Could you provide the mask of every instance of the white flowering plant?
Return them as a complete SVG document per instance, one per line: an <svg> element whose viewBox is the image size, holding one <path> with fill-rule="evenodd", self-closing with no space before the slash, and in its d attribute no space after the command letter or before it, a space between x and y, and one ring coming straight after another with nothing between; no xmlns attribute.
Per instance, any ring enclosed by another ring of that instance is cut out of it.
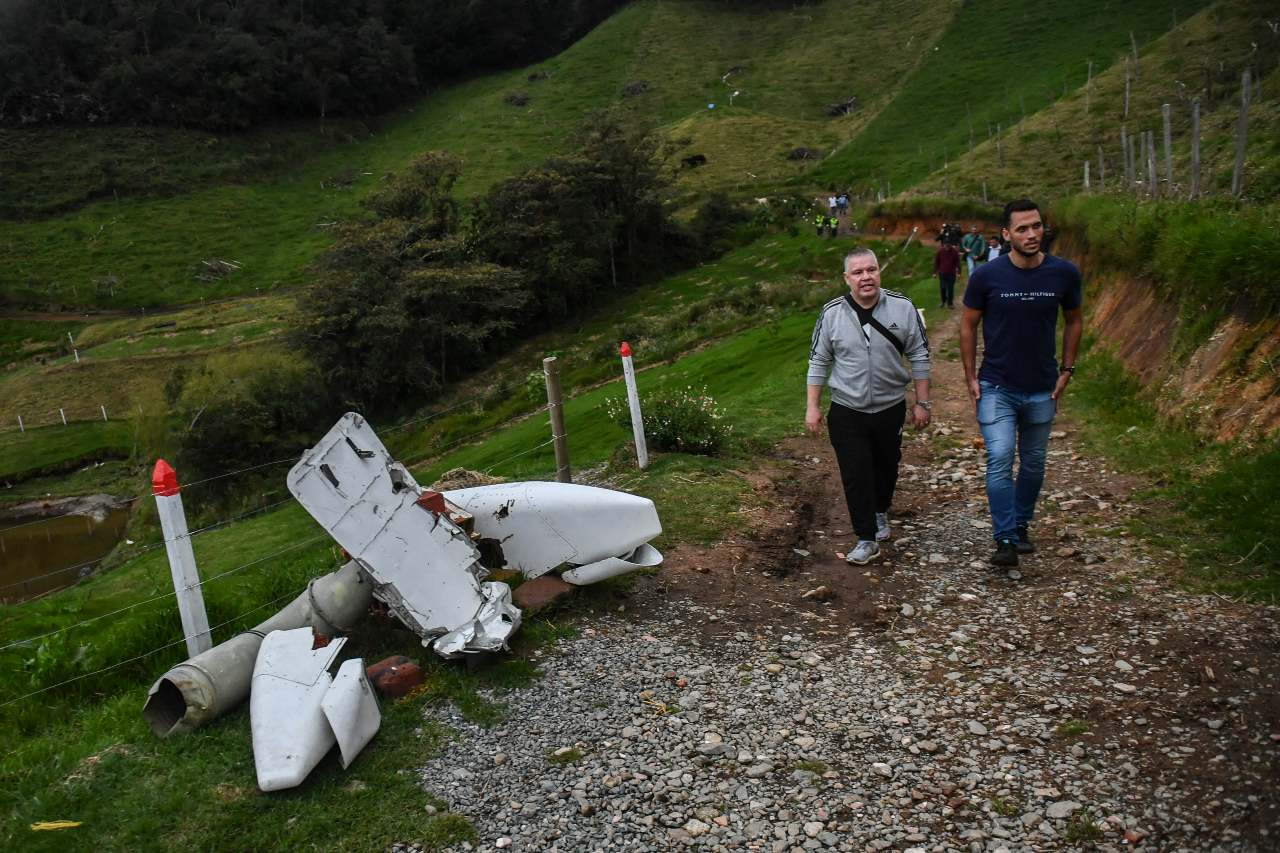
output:
<svg viewBox="0 0 1280 853"><path fill-rule="evenodd" d="M732 425L725 421L723 411L708 393L705 385L700 391L690 386L682 389L661 391L641 401L646 442L650 449L665 452L679 452L715 456L726 448L732 433ZM606 398L604 405L609 417L621 427L631 429L630 409L626 397Z"/></svg>

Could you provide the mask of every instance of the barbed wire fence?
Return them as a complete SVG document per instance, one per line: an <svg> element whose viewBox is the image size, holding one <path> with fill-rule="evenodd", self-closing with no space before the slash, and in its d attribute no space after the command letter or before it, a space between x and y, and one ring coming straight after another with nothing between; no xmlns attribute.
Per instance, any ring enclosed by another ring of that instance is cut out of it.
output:
<svg viewBox="0 0 1280 853"><path fill-rule="evenodd" d="M0 656L26 655L57 639L72 637L87 629L111 623L134 611L170 612L176 617L179 589L150 595L73 622L17 638L0 640ZM183 636L141 653L131 653L125 658L25 692L0 701L1 709L142 661L150 657L185 645L191 637ZM168 546L179 539L194 539L217 530L227 529L257 516L281 509L294 501L291 496L200 526L176 537L148 542L129 552L129 562ZM564 405L558 401L454 438L443 444L401 461L407 468L442 458L462 446L478 442L515 423L550 412L553 405ZM93 560L82 560L25 578L0 583L0 602L10 598L27 598L13 590L28 591L33 585L57 579L52 592L65 588L101 562L101 558ZM193 587L207 588L271 563L279 558L329 540L323 532L265 553L199 580ZM440 409L381 430L383 436L395 436L450 414L482 405L482 395L476 394ZM210 484L297 462L299 455L230 470L180 485L182 493L197 492ZM481 473L488 474L510 462L544 450L568 438L566 431L553 429L551 437L486 463ZM209 628L211 632L242 621L245 617L300 594L306 587L271 599ZM34 519L0 530L0 548L5 534L73 516L83 515L83 511L70 510L47 517ZM108 506L121 509L152 497L149 493L114 499ZM0 550L0 568L6 562Z"/></svg>

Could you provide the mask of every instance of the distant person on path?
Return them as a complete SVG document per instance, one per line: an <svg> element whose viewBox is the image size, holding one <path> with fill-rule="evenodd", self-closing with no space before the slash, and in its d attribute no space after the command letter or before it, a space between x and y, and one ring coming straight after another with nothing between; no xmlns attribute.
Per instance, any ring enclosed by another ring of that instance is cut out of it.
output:
<svg viewBox="0 0 1280 853"><path fill-rule="evenodd" d="M858 541L845 560L863 566L880 555L879 542L890 538L888 512L895 491L901 454L901 437L906 415L906 387L914 380L916 402L911 411L911 422L920 429L932 419L929 394L930 358L927 338L918 312L907 296L881 289L879 264L872 250L859 248L845 256L843 276L851 292L824 305L813 332L807 377L806 431L817 436L823 420L820 405L823 385L830 386L831 402L827 417L831 442L835 450L849 514Z"/></svg>
<svg viewBox="0 0 1280 853"><path fill-rule="evenodd" d="M987 249L986 242L981 235L977 225L972 225L969 233L964 236L961 243L967 265L968 276L972 276L975 267L986 260Z"/></svg>
<svg viewBox="0 0 1280 853"><path fill-rule="evenodd" d="M1020 554L1036 550L1028 532L1044 478L1048 441L1057 404L1074 373L1083 327L1081 274L1074 264L1043 252L1044 223L1036 202L1023 198L1004 207L1002 234L1012 247L1010 254L978 268L967 285L960 328L961 361L987 452L986 486L996 548L990 560L994 566L1017 567ZM1059 309L1065 318L1061 364L1055 359L1055 333ZM975 370L977 327L982 324L984 355L980 371ZM1015 480L1013 468L1015 451L1020 460Z"/></svg>
<svg viewBox="0 0 1280 853"><path fill-rule="evenodd" d="M960 254L952 244L944 243L939 246L934 258L934 273L938 276L940 292L940 307L954 308L954 294L956 278L960 268Z"/></svg>
<svg viewBox="0 0 1280 853"><path fill-rule="evenodd" d="M838 211L838 204L837 199L834 195L828 197L828 211L830 216L836 216Z"/></svg>
<svg viewBox="0 0 1280 853"><path fill-rule="evenodd" d="M1001 253L1001 243L996 237L992 236L988 238L988 245L986 257L987 262L994 261L1000 257Z"/></svg>
<svg viewBox="0 0 1280 853"><path fill-rule="evenodd" d="M820 212L815 215L814 223L815 222L817 236L823 236L824 230L826 226L826 217Z"/></svg>
<svg viewBox="0 0 1280 853"><path fill-rule="evenodd" d="M833 237L837 236L839 227L839 220L835 215L828 217L828 237Z"/></svg>

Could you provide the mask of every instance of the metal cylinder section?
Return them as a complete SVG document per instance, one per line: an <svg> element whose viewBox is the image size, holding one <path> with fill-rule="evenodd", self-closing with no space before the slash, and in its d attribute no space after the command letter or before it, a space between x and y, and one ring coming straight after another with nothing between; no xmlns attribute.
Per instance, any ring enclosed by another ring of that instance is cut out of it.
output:
<svg viewBox="0 0 1280 853"><path fill-rule="evenodd" d="M172 668L157 680L149 692L142 714L155 734L162 738L196 729L239 705L248 697L256 659L263 639L271 631L310 627L321 633L330 634L350 630L372 601L373 585L355 562L351 561L335 572L313 580L305 591L276 614L253 628Z"/></svg>

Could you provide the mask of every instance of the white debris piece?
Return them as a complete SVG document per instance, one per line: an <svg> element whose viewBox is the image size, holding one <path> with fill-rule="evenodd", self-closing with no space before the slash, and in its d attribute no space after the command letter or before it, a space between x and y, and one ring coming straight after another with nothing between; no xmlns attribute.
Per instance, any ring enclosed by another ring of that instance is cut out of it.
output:
<svg viewBox="0 0 1280 853"><path fill-rule="evenodd" d="M520 626L520 611L511 602L511 589L501 582L482 582L488 571L479 562L480 554L468 534L444 513L418 503L424 492L404 466L394 460L362 415L347 412L289 473L287 483L292 494L373 579L375 597L387 604L400 621L424 638L423 642L446 657L505 648L508 637Z"/></svg>
<svg viewBox="0 0 1280 853"><path fill-rule="evenodd" d="M261 645L253 673L250 702L252 738L258 785L264 792L298 786L337 741L341 744L343 766L347 767L380 726L380 711L366 678L361 658L344 662L336 685L328 672L346 641L338 637L322 648L313 649L315 635L310 627L268 633Z"/></svg>
<svg viewBox="0 0 1280 853"><path fill-rule="evenodd" d="M341 665L330 687L321 700L321 707L339 746L343 769L347 768L380 727L381 717L378 701L366 675L362 659L349 659Z"/></svg>
<svg viewBox="0 0 1280 853"><path fill-rule="evenodd" d="M567 483L532 481L474 487L444 492L448 501L473 515L476 534L499 542L507 565L531 580L565 563L574 567L561 574L564 580L581 586L662 562L662 554L647 543L663 531L653 502L646 498L608 489Z"/></svg>

